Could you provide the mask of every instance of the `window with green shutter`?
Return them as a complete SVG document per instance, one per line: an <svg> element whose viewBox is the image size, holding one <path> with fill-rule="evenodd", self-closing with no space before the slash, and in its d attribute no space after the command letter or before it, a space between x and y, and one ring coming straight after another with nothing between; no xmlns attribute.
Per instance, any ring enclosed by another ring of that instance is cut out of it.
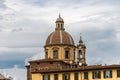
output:
<svg viewBox="0 0 120 80"><path fill-rule="evenodd" d="M117 71L117 77L120 77L120 69L118 70Z"/></svg>
<svg viewBox="0 0 120 80"><path fill-rule="evenodd" d="M87 80L88 78L88 72L84 72L84 79Z"/></svg>
<svg viewBox="0 0 120 80"><path fill-rule="evenodd" d="M105 70L104 73L104 78L112 78L112 70Z"/></svg>
<svg viewBox="0 0 120 80"><path fill-rule="evenodd" d="M78 72L75 72L74 75L74 80L78 80Z"/></svg>
<svg viewBox="0 0 120 80"><path fill-rule="evenodd" d="M48 80L50 80L50 75L48 75Z"/></svg>
<svg viewBox="0 0 120 80"><path fill-rule="evenodd" d="M70 80L70 74L69 73L65 73L64 75L63 73L63 79L61 80Z"/></svg>
<svg viewBox="0 0 120 80"><path fill-rule="evenodd" d="M99 71L93 71L92 74L93 79L100 79L101 77L101 72Z"/></svg>
<svg viewBox="0 0 120 80"><path fill-rule="evenodd" d="M43 76L43 80L50 80L50 75L48 74L44 74Z"/></svg>
<svg viewBox="0 0 120 80"><path fill-rule="evenodd" d="M54 80L58 80L58 74L54 74Z"/></svg>

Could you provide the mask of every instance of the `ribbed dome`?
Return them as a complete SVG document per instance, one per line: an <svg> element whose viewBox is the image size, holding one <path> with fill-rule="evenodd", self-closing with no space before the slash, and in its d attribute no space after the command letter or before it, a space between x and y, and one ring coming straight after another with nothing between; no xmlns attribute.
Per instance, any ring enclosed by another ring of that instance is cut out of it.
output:
<svg viewBox="0 0 120 80"><path fill-rule="evenodd" d="M64 45L62 44L67 45L73 45L74 47L74 42L72 37L70 36L72 35L70 35L66 32L62 30L56 30L56 31L51 33L48 37L46 41L46 45L44 46L53 45L62 45L60 44Z"/></svg>

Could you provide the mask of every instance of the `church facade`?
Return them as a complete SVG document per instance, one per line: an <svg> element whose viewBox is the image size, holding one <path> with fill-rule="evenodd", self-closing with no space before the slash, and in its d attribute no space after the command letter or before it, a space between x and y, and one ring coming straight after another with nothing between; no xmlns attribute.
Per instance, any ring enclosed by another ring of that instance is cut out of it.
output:
<svg viewBox="0 0 120 80"><path fill-rule="evenodd" d="M86 47L83 41L81 35L80 38L79 42L76 46L74 43L74 41L71 35L65 31L64 22L64 21L59 14L59 16L55 22L56 24L55 31L50 34L46 40L46 42L44 48L44 59L35 60L29 61L29 65L26 66L27 70L27 80L120 80L120 65L87 65L86 60Z"/></svg>

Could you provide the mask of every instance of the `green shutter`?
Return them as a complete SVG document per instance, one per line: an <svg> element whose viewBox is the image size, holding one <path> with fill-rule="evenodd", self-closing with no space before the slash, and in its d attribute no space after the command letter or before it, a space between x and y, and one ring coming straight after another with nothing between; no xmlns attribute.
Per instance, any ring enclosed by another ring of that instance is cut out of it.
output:
<svg viewBox="0 0 120 80"><path fill-rule="evenodd" d="M112 78L112 70L110 70L110 78Z"/></svg>
<svg viewBox="0 0 120 80"><path fill-rule="evenodd" d="M87 71L86 79L88 79L88 73Z"/></svg>
<svg viewBox="0 0 120 80"><path fill-rule="evenodd" d="M70 73L68 73L68 77L69 79L67 80L70 80Z"/></svg>
<svg viewBox="0 0 120 80"><path fill-rule="evenodd" d="M48 80L50 80L50 75L48 75Z"/></svg>
<svg viewBox="0 0 120 80"><path fill-rule="evenodd" d="M99 78L101 78L101 72L99 70L99 74L98 72L99 75Z"/></svg>
<svg viewBox="0 0 120 80"><path fill-rule="evenodd" d="M54 80L58 80L58 74L54 74Z"/></svg>
<svg viewBox="0 0 120 80"><path fill-rule="evenodd" d="M105 70L104 73L104 78L112 78L112 70ZM110 72L109 77L107 77L107 71L109 71Z"/></svg>
<svg viewBox="0 0 120 80"><path fill-rule="evenodd" d="M43 76L43 80L44 80L44 74Z"/></svg>
<svg viewBox="0 0 120 80"><path fill-rule="evenodd" d="M106 78L106 71L104 71L104 78Z"/></svg>
<svg viewBox="0 0 120 80"><path fill-rule="evenodd" d="M120 70L117 70L117 77L120 77Z"/></svg>
<svg viewBox="0 0 120 80"><path fill-rule="evenodd" d="M74 75L74 80L78 80L78 72L75 72Z"/></svg>
<svg viewBox="0 0 120 80"><path fill-rule="evenodd" d="M62 80L64 80L64 74L62 74Z"/></svg>
<svg viewBox="0 0 120 80"><path fill-rule="evenodd" d="M84 79L88 79L88 72L84 72Z"/></svg>
<svg viewBox="0 0 120 80"><path fill-rule="evenodd" d="M93 79L97 78L101 78L101 72L99 71L93 71L92 74Z"/></svg>
<svg viewBox="0 0 120 80"><path fill-rule="evenodd" d="M94 80L94 72L92 72L92 77Z"/></svg>

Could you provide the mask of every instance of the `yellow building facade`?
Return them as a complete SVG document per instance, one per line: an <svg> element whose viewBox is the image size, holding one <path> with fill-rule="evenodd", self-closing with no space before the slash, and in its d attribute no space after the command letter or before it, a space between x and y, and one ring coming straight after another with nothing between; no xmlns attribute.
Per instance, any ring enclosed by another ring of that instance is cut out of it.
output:
<svg viewBox="0 0 120 80"><path fill-rule="evenodd" d="M92 72L94 71L89 71L88 74L89 74L88 79L85 79L84 74L84 72L73 72L67 73L69 72L65 73L58 73L54 74L56 73L44 74L45 75L50 75L50 76L47 80L120 80L120 77L117 77L116 70L112 69L114 70L112 70L113 72L112 76L114 76L109 78L110 77L106 77L108 78L104 77L104 70L100 70L101 72L101 77L100 78L96 78L96 79L92 77ZM42 79L44 78L42 74L33 74L32 76L32 80L44 80L46 79ZM69 75L68 79L63 78L63 74L69 74ZM55 75L58 75L58 77L55 77ZM77 77L76 75L77 73Z"/></svg>
<svg viewBox="0 0 120 80"><path fill-rule="evenodd" d="M55 31L54 31L51 33L50 34L46 40L46 42L44 48L44 59L28 61L30 65L25 66L27 67L27 80L120 80L120 65L87 65L86 60L86 47L83 41L81 35L80 38L79 43L76 45L75 46L74 41L71 35L65 31L64 24L64 22L60 15L59 16L55 22L56 24Z"/></svg>

